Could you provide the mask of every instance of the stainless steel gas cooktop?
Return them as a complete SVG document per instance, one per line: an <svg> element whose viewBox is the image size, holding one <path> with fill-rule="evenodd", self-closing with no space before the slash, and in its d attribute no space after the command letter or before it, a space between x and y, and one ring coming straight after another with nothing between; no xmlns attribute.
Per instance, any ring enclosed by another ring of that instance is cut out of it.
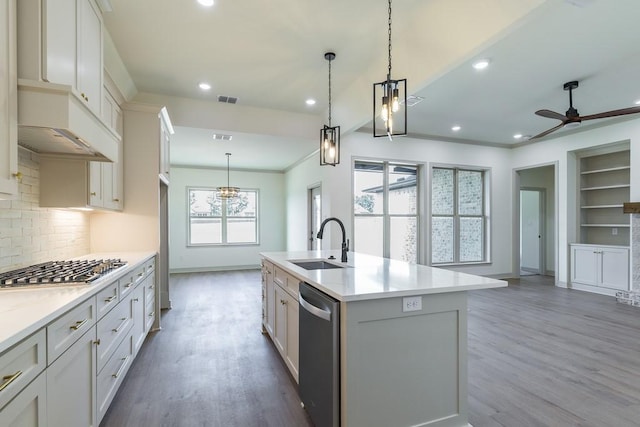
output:
<svg viewBox="0 0 640 427"><path fill-rule="evenodd" d="M96 259L88 260L51 261L2 273L0 273L0 288L10 288L65 285L90 284L101 277L113 271L126 265L127 263L119 259Z"/></svg>

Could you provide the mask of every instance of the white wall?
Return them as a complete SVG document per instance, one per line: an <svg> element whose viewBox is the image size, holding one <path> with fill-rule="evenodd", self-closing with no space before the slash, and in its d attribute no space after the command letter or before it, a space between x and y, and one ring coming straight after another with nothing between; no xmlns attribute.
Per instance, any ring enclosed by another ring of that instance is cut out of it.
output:
<svg viewBox="0 0 640 427"><path fill-rule="evenodd" d="M295 221L289 218L287 226L288 240L288 250L306 249L307 227L306 188L321 179L323 198L323 218L334 216L344 221L348 236L353 239L352 196L352 160L364 158L422 163L426 166L433 164L447 164L490 168L491 172L491 254L492 262L488 264L456 267L451 269L474 274L491 275L509 275L511 271L511 252L512 248L511 233L511 175L510 158L511 150L499 148L411 138L397 138L391 141L385 138L375 138L363 133L355 133L342 138L341 162L337 167L317 166L317 155L287 172L287 210L289 214L297 216ZM323 241L324 248L339 248L339 233L333 231L330 243ZM426 213L426 201L423 197L421 203ZM424 249L421 264L427 259ZM428 185L425 177L422 186ZM427 230L423 223L422 229Z"/></svg>
<svg viewBox="0 0 640 427"><path fill-rule="evenodd" d="M516 169L557 162L558 194L558 266L556 273L556 280L565 285L568 281L569 243L575 242L576 232L575 218L576 210L576 191L575 160L569 152L606 144L626 141L630 141L631 151L631 182L630 195L631 201L640 201L640 119L635 119L583 132L579 132L546 141L531 144L512 150L511 166Z"/></svg>
<svg viewBox="0 0 640 427"><path fill-rule="evenodd" d="M207 246L191 247L187 246L188 232L188 220L187 187L215 187L227 184L227 170L172 167L169 199L170 241L170 272L207 271L252 268L257 268L260 264L259 252L272 251L282 251L286 249L285 243L286 233L284 174L275 172L253 172L230 170L231 185L242 188L259 190L259 245L219 246Z"/></svg>

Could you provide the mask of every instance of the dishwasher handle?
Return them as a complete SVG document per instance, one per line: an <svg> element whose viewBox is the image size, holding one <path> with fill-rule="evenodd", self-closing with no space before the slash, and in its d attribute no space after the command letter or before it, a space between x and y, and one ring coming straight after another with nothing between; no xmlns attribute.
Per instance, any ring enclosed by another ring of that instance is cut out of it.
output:
<svg viewBox="0 0 640 427"><path fill-rule="evenodd" d="M331 312L328 310L322 309L315 306L303 298L303 296L299 293L298 299L301 307L310 313L315 316L323 319L329 321L331 320Z"/></svg>

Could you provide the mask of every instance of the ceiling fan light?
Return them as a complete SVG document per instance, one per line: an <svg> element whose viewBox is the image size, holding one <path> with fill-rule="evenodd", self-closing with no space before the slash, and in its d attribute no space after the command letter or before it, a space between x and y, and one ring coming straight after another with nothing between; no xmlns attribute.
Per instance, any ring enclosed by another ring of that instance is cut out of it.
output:
<svg viewBox="0 0 640 427"><path fill-rule="evenodd" d="M568 122L564 124L563 128L566 129L571 129L579 127L581 123L580 121L571 121L573 122Z"/></svg>

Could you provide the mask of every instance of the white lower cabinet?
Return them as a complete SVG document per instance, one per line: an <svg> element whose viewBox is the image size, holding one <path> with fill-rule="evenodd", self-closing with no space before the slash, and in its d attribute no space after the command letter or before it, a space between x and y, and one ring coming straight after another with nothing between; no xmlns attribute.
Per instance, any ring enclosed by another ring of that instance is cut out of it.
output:
<svg viewBox="0 0 640 427"><path fill-rule="evenodd" d="M145 339L147 330L146 331L145 307L145 303L144 299L146 279L144 283L135 288L131 296L131 310L133 321L133 326L131 330L131 333L133 345L133 354L137 354Z"/></svg>
<svg viewBox="0 0 640 427"><path fill-rule="evenodd" d="M96 409L96 331L94 326L72 345L52 364L46 369L47 405L47 418L49 426L80 427L97 426Z"/></svg>
<svg viewBox="0 0 640 427"><path fill-rule="evenodd" d="M133 337L130 334L121 341L119 346L117 347L109 361L99 373L97 377L97 410L98 422L102 419L115 395L133 360L133 347L132 345Z"/></svg>
<svg viewBox="0 0 640 427"><path fill-rule="evenodd" d="M8 404L0 410L0 426L7 427L47 427L47 421L46 413L47 405L47 389L46 374L42 373L32 382L16 397Z"/></svg>
<svg viewBox="0 0 640 427"><path fill-rule="evenodd" d="M297 298L299 280L280 269L267 262L263 261L263 270L265 266L270 272L262 276L265 283L263 287L266 311L266 316L263 316L263 327L269 334L295 380L298 381L299 361L299 308Z"/></svg>
<svg viewBox="0 0 640 427"><path fill-rule="evenodd" d="M582 285L588 286L587 290L608 294L612 294L617 290L629 290L629 284L630 269L629 262L629 249L626 247L578 244L571 244L571 282L572 286L577 285L578 289Z"/></svg>

